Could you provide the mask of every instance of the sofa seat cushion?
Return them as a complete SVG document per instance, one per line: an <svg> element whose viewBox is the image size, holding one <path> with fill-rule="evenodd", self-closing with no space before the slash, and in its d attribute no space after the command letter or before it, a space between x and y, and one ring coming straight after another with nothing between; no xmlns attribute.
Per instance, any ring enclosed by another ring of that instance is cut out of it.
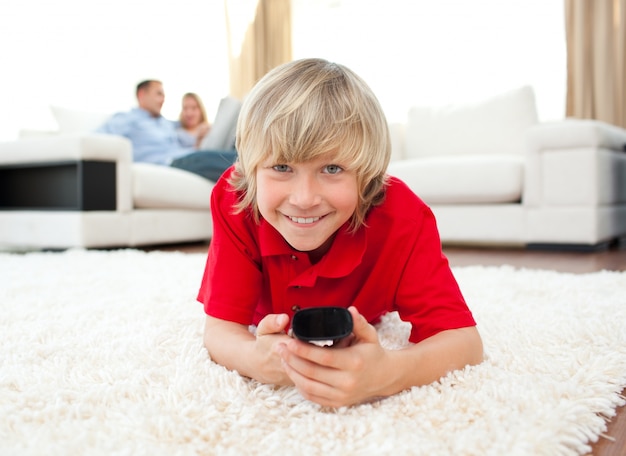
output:
<svg viewBox="0 0 626 456"><path fill-rule="evenodd" d="M511 203L520 201L522 193L524 162L523 156L518 155L475 155L477 156L435 157L430 157L396 161L389 164L388 173L401 179L419 196L428 204L466 204Z"/></svg>
<svg viewBox="0 0 626 456"><path fill-rule="evenodd" d="M210 202L211 194L214 184L210 181L190 172L166 166L146 163L132 163L133 204L135 208L150 209L198 209L205 210L210 209Z"/></svg>

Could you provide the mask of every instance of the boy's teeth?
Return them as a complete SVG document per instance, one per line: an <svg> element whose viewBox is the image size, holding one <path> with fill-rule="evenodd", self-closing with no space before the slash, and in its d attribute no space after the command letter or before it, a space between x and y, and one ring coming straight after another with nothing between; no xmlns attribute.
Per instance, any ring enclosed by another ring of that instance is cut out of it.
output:
<svg viewBox="0 0 626 456"><path fill-rule="evenodd" d="M308 218L300 217L290 217L291 220L297 223L304 224L309 224L317 221L321 218L319 217L306 217Z"/></svg>

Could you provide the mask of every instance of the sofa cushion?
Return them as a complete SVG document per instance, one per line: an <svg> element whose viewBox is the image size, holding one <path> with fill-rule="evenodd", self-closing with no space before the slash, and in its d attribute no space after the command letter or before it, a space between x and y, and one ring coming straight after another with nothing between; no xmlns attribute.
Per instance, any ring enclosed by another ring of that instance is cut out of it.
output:
<svg viewBox="0 0 626 456"><path fill-rule="evenodd" d="M519 155L477 155L465 157L431 157L398 161L390 163L388 173L401 179L419 196L428 204L479 204L519 202L522 194L524 159Z"/></svg>
<svg viewBox="0 0 626 456"><path fill-rule="evenodd" d="M443 107L414 107L410 109L407 124L404 158L414 158L426 156L502 154L524 154L524 134L527 129L538 122L534 93L531 87L525 86L474 104L454 105Z"/></svg>
<svg viewBox="0 0 626 456"><path fill-rule="evenodd" d="M135 208L152 209L158 208L183 209L200 209L205 210L210 209L210 200L213 183L195 174L182 170L161 165L146 163L132 163L133 204Z"/></svg>
<svg viewBox="0 0 626 456"><path fill-rule="evenodd" d="M109 113L92 112L72 109L52 105L50 109L59 127L58 133L62 134L75 133L85 133L93 131L104 123L113 114Z"/></svg>

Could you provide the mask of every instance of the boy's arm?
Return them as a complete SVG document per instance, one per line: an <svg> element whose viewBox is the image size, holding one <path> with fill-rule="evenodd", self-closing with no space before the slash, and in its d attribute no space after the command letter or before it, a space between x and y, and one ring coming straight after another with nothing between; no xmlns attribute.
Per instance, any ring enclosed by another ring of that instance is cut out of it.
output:
<svg viewBox="0 0 626 456"><path fill-rule="evenodd" d="M389 351L389 355L396 372L396 380L391 389L397 392L415 386L428 384L440 379L448 373L466 366L480 364L483 360L483 351L482 340L475 326L442 331L422 341L403 350Z"/></svg>
<svg viewBox="0 0 626 456"><path fill-rule="evenodd" d="M233 322L212 317L207 315L204 334L204 344L212 360L219 364L240 374L254 379L263 383L270 383L280 385L292 385L293 383L286 374L284 370L276 348L278 343L282 343L291 338L284 333L289 321L288 315L282 314L270 314L259 323L256 337L250 333L247 326Z"/></svg>
<svg viewBox="0 0 626 456"><path fill-rule="evenodd" d="M386 350L380 345L376 331L353 306L350 310L354 320L354 343L345 349L334 349L320 348L303 342L292 340L281 345L279 352L286 364L285 370L303 396L322 405L337 407L359 403L373 398L389 396L411 387L432 383L454 370L483 361L482 341L475 326L444 331L402 350Z"/></svg>

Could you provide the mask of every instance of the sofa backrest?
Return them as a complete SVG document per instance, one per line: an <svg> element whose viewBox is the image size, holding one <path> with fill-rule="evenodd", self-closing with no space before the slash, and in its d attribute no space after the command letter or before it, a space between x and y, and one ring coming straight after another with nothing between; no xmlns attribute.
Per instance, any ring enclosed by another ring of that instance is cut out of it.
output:
<svg viewBox="0 0 626 456"><path fill-rule="evenodd" d="M530 86L525 86L473 104L453 105L442 107L412 107L409 111L407 124L405 130L405 140L403 158L416 158L430 156L479 155L492 154L524 154L524 134L527 129L538 122L534 91Z"/></svg>

